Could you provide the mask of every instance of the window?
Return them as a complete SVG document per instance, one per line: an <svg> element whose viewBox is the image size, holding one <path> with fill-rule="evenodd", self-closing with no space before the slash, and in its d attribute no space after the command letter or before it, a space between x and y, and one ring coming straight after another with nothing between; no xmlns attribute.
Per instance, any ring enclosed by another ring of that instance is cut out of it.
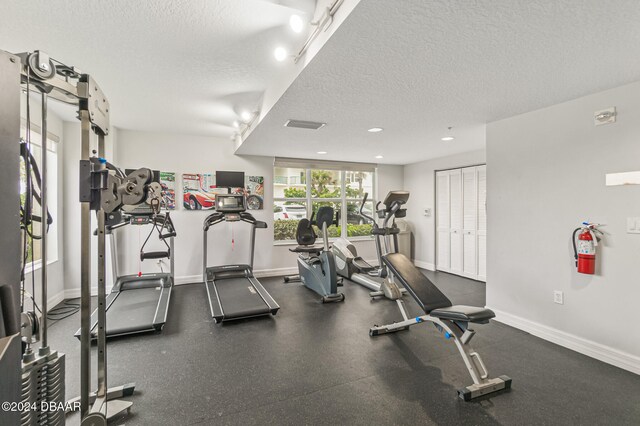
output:
<svg viewBox="0 0 640 426"><path fill-rule="evenodd" d="M363 171L328 169L318 167L300 168L278 167L274 167L274 241L294 241L299 219L315 216L321 207L330 205L334 210L334 222L328 229L329 238L345 236L351 239L360 237L370 238L372 226L370 220L360 215L360 209L365 193L370 195L362 210L365 215L373 217L374 171ZM315 231L320 236L321 230L316 227Z"/></svg>
<svg viewBox="0 0 640 426"><path fill-rule="evenodd" d="M47 246L47 258L49 262L58 260L58 256L57 223L59 219L57 215L58 191L58 176L57 137L49 133L47 143L47 199L48 209L53 219L53 223L49 227ZM33 268L40 266L41 254L41 241L38 239L33 239L27 235L26 238L26 251L27 255L26 260L29 264L33 261ZM41 169L42 143L42 137L37 127L32 125L29 137L30 141L30 151L34 158L38 167ZM21 158L20 167L20 192L21 202L24 202L26 194L26 165ZM42 228L41 222L34 221L32 227L32 234L37 236L41 234ZM41 207L37 200L33 199L33 214L36 216L41 216ZM21 136L23 140L27 140L26 127L23 125L21 129Z"/></svg>

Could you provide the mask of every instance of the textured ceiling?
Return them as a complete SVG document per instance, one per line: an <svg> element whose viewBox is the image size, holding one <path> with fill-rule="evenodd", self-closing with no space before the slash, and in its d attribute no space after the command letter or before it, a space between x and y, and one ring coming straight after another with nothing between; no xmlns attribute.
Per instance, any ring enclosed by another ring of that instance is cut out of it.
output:
<svg viewBox="0 0 640 426"><path fill-rule="evenodd" d="M365 0L360 3L241 146L236 153L404 164L485 147L485 123L544 107L640 79L640 2L636 0L619 0L608 2L593 0L536 1L524 0L457 0ZM288 118L328 122L325 127L317 131L283 128ZM454 126L455 142L441 142L449 126ZM365 130L375 126L384 127L384 132L372 134ZM319 156L316 151L328 151L327 155ZM375 155L383 155L385 159L375 160Z"/></svg>
<svg viewBox="0 0 640 426"><path fill-rule="evenodd" d="M235 130L232 125L242 110L255 108L268 84L283 66L272 58L275 46L296 47L304 42L304 34L296 35L289 30L288 21L292 13L312 15L316 0L147 0L143 1L103 0L70 1L66 0L12 1L3 0L0 9L0 49L17 52L41 49L55 58L93 75L106 93L112 106L112 123L120 128L230 137Z"/></svg>

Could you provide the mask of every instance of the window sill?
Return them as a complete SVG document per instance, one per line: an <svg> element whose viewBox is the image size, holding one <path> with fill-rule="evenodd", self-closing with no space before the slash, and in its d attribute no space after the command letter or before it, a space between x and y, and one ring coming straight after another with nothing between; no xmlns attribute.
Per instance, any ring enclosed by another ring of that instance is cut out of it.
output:
<svg viewBox="0 0 640 426"><path fill-rule="evenodd" d="M32 264L30 261L25 267L24 271L25 275L32 273L41 269L42 267L42 263L41 261L37 261ZM59 261L59 259L53 259L55 260L51 260L47 261L47 266L50 266L55 263Z"/></svg>
<svg viewBox="0 0 640 426"><path fill-rule="evenodd" d="M372 241L374 240L373 236L359 236L355 237L346 238L350 242L361 242ZM297 242L293 240L284 240L280 241L274 241L273 246L298 246ZM322 238L319 237L316 241L318 245L322 243ZM329 243L335 242L339 238L330 238Z"/></svg>

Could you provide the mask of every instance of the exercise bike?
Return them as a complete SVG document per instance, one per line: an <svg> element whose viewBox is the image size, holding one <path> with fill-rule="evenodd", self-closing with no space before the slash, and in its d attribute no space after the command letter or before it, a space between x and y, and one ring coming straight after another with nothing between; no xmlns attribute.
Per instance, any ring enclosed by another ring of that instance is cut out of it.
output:
<svg viewBox="0 0 640 426"><path fill-rule="evenodd" d="M299 245L290 251L298 254L297 264L298 262L299 276L284 276L284 283L300 281L308 288L319 294L323 303L344 301L345 297L343 293L337 293L338 279L336 271L334 255L330 250L328 239L328 227L334 223L334 211L332 207L324 206L319 208L316 222L312 214L311 220L304 218L299 221L296 233L296 239ZM317 236L313 229L314 224L322 230L323 246L315 246Z"/></svg>

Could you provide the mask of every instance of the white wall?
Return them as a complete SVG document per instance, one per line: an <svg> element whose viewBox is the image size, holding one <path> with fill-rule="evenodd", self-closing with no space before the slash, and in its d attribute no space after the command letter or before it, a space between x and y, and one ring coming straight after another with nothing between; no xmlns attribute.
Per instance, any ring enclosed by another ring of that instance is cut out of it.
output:
<svg viewBox="0 0 640 426"><path fill-rule="evenodd" d="M122 168L146 167L176 173L176 195L178 207L172 214L178 235L175 240L176 281L180 283L200 280L202 268L202 224L209 211L186 211L181 204L181 173L214 172L218 170L240 170L249 175L260 175L265 177L265 199L264 210L252 212L257 219L267 222L268 230L257 230L256 241L255 269L257 275L269 275L288 274L297 272L296 255L288 250L291 246L273 245L273 157L239 156L234 155L234 143L228 140L184 135L177 135L122 130L118 131L116 164ZM231 228L229 224L219 225L209 232L209 265L244 262L248 260L249 226L243 223L237 223L232 226L235 238L235 250L231 252ZM120 273L137 273L139 268L138 259L139 247L146 237L147 229L140 227L127 227L119 231ZM388 190L402 188L402 166L380 166L377 181L378 192L384 195ZM360 255L366 259L376 259L374 241L356 242ZM159 271L157 265L148 261L142 265L142 272ZM156 245L149 247L162 247L156 238Z"/></svg>
<svg viewBox="0 0 640 426"><path fill-rule="evenodd" d="M498 319L555 342L640 374L640 341L637 329L637 304L640 299L640 235L625 233L626 217L640 217L640 186L605 187L605 173L640 170L640 83L635 83L508 119L489 124L487 128L488 196L488 263L487 304L498 313ZM604 223L607 234L597 253L599 259L596 276L577 274L569 241L571 233L583 220ZM618 107L618 123L594 127L593 118L594 112L612 106ZM564 305L553 304L553 290L564 291Z"/></svg>
<svg viewBox="0 0 640 426"><path fill-rule="evenodd" d="M64 258L63 254L64 240L64 231L63 220L64 214L63 161L65 142L64 138L63 121L49 109L47 116L47 122L48 132L57 136L60 140L57 147L57 166L58 174L57 181L52 180L54 167L49 167L47 174L49 178L48 183L50 189L49 193L51 197L55 194L57 205L57 212L53 215L53 222L49 229L48 238L48 243L47 294L48 308L52 308L64 299ZM42 117L39 96L35 96L31 98L30 118L32 124L41 128L41 121ZM35 296L36 302L41 307L41 269L39 268L34 272L35 284ZM26 120L26 95L22 93L21 108L21 119ZM25 273L25 288L31 293L32 273ZM26 305L29 309L31 305L27 303ZM49 203L54 202L50 198ZM39 211L35 214L40 215Z"/></svg>
<svg viewBox="0 0 640 426"><path fill-rule="evenodd" d="M435 242L436 238L435 227L435 171L482 164L486 163L485 150L469 152L406 165L404 169L404 183L405 189L411 192L410 198L407 204L407 221L411 224L414 235L414 256L416 265L431 270L435 270ZM424 211L429 208L433 211L430 217L425 216Z"/></svg>

